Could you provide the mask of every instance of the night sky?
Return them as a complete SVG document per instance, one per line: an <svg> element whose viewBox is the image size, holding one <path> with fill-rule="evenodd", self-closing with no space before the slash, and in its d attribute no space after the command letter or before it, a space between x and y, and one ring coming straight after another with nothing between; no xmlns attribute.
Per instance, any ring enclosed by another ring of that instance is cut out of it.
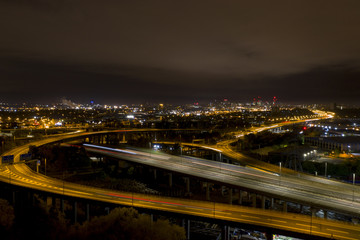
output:
<svg viewBox="0 0 360 240"><path fill-rule="evenodd" d="M152 102L187 103L227 98L233 101L250 101L255 95L269 100L276 95L282 102L295 103L326 103L330 102L360 104L360 0L317 0L299 1L253 0L249 1L199 0L184 1L124 0L0 0L0 102L13 102L54 103L65 97L76 102L85 103L91 100L104 104L123 104Z"/></svg>

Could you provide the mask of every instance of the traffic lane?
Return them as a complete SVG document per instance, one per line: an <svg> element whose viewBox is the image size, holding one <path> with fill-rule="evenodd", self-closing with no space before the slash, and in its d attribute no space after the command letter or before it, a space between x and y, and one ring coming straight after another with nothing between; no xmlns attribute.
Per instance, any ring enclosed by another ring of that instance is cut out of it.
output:
<svg viewBox="0 0 360 240"><path fill-rule="evenodd" d="M163 168L164 163L170 166L166 169L174 171L181 172L187 174L191 174L214 181L223 182L237 186L248 188L262 192L267 192L272 195L276 194L280 198L291 199L295 202L304 202L309 204L313 204L317 206L326 206L326 209L341 208L342 210L347 209L347 212L360 213L359 209L360 207L359 203L350 202L343 199L336 199L333 197L324 195L324 190L318 189L314 192L310 192L306 191L307 186L300 190L294 189L291 185L287 187L278 183L274 184L270 184L269 182L260 182L258 177L251 180L238 176L234 178L233 176L218 172L211 168L198 168L194 167L185 169L183 165L172 162L171 166L167 160L156 160L149 158L143 158L140 153L139 157L135 155L122 155L119 153L107 152L106 154L114 157L118 157L121 155L122 158L161 168Z"/></svg>
<svg viewBox="0 0 360 240"><path fill-rule="evenodd" d="M129 206L150 208L155 209L190 214L207 217L214 217L226 220L231 220L237 222L245 222L251 224L257 224L279 228L286 222L292 226L299 225L300 227L291 227L286 229L299 232L301 230L301 226L305 228L309 226L306 222L295 219L295 223L290 221L289 217L279 216L274 217L274 212L262 213L254 212L254 209L241 209L232 207L229 210L229 205L221 205L209 202L187 201L176 200L168 198L156 197L150 197L147 195L132 194L119 192L107 194L109 196L106 196L106 191L93 188L89 189L85 189L81 186L74 184L68 184L67 188L62 189L57 188L49 189L50 187L39 182L36 187L48 191L50 190L59 193L59 190L63 190L63 194L72 196L99 200L100 201L106 201ZM331 226L324 230L334 235L335 231L347 233L343 226ZM24 182L21 180L16 179L17 183ZM342 239L352 239L343 237Z"/></svg>

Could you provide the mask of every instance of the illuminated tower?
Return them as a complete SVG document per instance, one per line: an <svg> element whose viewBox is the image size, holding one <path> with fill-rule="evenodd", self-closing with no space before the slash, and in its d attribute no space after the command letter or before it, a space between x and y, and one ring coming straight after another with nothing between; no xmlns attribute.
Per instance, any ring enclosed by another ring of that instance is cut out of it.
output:
<svg viewBox="0 0 360 240"><path fill-rule="evenodd" d="M273 99L273 104L275 107L277 100L278 100L276 96L274 96Z"/></svg>

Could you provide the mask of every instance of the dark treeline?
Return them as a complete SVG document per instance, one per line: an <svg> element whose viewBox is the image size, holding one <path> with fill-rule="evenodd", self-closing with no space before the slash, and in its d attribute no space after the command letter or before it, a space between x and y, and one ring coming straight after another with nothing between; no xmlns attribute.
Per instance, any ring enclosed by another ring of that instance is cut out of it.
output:
<svg viewBox="0 0 360 240"><path fill-rule="evenodd" d="M335 109L334 112L336 113L336 117L339 118L360 118L360 109L358 108L350 108L348 109Z"/></svg>
<svg viewBox="0 0 360 240"><path fill-rule="evenodd" d="M325 168L327 169L327 176L341 180L345 181L352 182L352 175L354 172L357 177L357 179L359 179L360 173L360 159L355 158L353 159L349 159L345 160L341 163L335 164L327 162L327 167L325 167L325 163L326 162L320 162L306 161L302 162L302 166L304 171L310 174L315 174L316 171L319 176L324 176L325 172Z"/></svg>
<svg viewBox="0 0 360 240"><path fill-rule="evenodd" d="M246 151L265 147L270 146L278 145L280 147L285 147L291 145L301 145L302 143L302 138L295 132L289 132L281 134L276 134L269 131L266 131L255 134L251 134L245 135L243 139L240 139L235 143L232 145L236 145L241 149Z"/></svg>
<svg viewBox="0 0 360 240"><path fill-rule="evenodd" d="M21 240L26 239L49 240L68 239L72 240L99 239L107 240L108 239L131 240L185 240L185 230L179 226L171 224L168 220L159 219L156 221L152 221L149 215L140 214L138 211L132 208L115 208L107 215L94 217L89 221L73 224L60 212L56 209L52 208L47 212L42 206L44 204L39 201L33 206L22 207L22 211L15 215L13 207L5 200L0 199L0 233L1 239L8 239Z"/></svg>

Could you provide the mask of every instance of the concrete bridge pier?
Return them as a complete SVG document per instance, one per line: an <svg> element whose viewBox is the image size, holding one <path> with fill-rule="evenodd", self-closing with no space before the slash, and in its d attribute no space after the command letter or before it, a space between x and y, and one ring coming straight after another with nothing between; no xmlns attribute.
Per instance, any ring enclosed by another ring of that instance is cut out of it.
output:
<svg viewBox="0 0 360 240"><path fill-rule="evenodd" d="M256 204L257 198L256 194L252 194L252 207L256 208Z"/></svg>
<svg viewBox="0 0 360 240"><path fill-rule="evenodd" d="M240 205L242 205L242 190L239 190L239 194L238 203Z"/></svg>
<svg viewBox="0 0 360 240"><path fill-rule="evenodd" d="M52 207L56 208L54 207L56 207L56 202L57 200L55 196L53 196L52 199Z"/></svg>
<svg viewBox="0 0 360 240"><path fill-rule="evenodd" d="M173 184L172 177L172 173L169 173L168 175L169 179L168 177L169 182L169 186L171 189Z"/></svg>
<svg viewBox="0 0 360 240"><path fill-rule="evenodd" d="M328 217L328 212L325 210L323 210L324 214L324 219L327 219Z"/></svg>
<svg viewBox="0 0 360 240"><path fill-rule="evenodd" d="M49 196L45 196L44 198L45 208L47 212L51 207L52 205L53 207L53 198Z"/></svg>
<svg viewBox="0 0 360 240"><path fill-rule="evenodd" d="M226 225L223 225L222 228L221 235L221 239L226 240L231 240L230 237L230 227Z"/></svg>
<svg viewBox="0 0 360 240"><path fill-rule="evenodd" d="M65 211L64 206L64 199L62 198L60 202L60 208L62 213L64 213L64 209Z"/></svg>
<svg viewBox="0 0 360 240"><path fill-rule="evenodd" d="M29 205L34 206L35 202L35 197L33 192L32 191L28 191L27 194L27 201L31 204Z"/></svg>
<svg viewBox="0 0 360 240"><path fill-rule="evenodd" d="M273 209L274 209L274 198L271 198L270 208Z"/></svg>
<svg viewBox="0 0 360 240"><path fill-rule="evenodd" d="M184 219L183 221L185 229L186 235L186 239L189 240L190 240L190 219L186 219L186 220Z"/></svg>
<svg viewBox="0 0 360 240"><path fill-rule="evenodd" d="M210 184L208 181L206 184L206 200L209 201L210 201Z"/></svg>
<svg viewBox="0 0 360 240"><path fill-rule="evenodd" d="M73 205L74 217L74 223L77 223L77 201L74 201Z"/></svg>
<svg viewBox="0 0 360 240"><path fill-rule="evenodd" d="M229 204L232 205L233 196L233 192L232 188L228 188L229 197L228 201L229 199Z"/></svg>
<svg viewBox="0 0 360 240"><path fill-rule="evenodd" d="M154 177L155 181L157 178L157 169L153 169Z"/></svg>
<svg viewBox="0 0 360 240"><path fill-rule="evenodd" d="M266 197L262 195L261 198L261 208L264 209L265 209Z"/></svg>
<svg viewBox="0 0 360 240"><path fill-rule="evenodd" d="M86 221L90 221L90 205L88 202L86 205Z"/></svg>
<svg viewBox="0 0 360 240"><path fill-rule="evenodd" d="M15 208L16 203L17 199L16 201L16 196L17 194L15 190L13 190L12 193L12 201L11 202L13 207Z"/></svg>
<svg viewBox="0 0 360 240"><path fill-rule="evenodd" d="M189 194L190 192L190 178L188 177L183 178L185 179L186 185L186 193Z"/></svg>
<svg viewBox="0 0 360 240"><path fill-rule="evenodd" d="M287 202L285 201L283 201L283 212L285 212L286 214L287 210Z"/></svg>
<svg viewBox="0 0 360 240"><path fill-rule="evenodd" d="M316 211L317 213L316 209L311 207L311 215L312 217L316 217Z"/></svg>
<svg viewBox="0 0 360 240"><path fill-rule="evenodd" d="M127 143L126 138L126 134L122 134L122 141L119 142L121 143Z"/></svg>

